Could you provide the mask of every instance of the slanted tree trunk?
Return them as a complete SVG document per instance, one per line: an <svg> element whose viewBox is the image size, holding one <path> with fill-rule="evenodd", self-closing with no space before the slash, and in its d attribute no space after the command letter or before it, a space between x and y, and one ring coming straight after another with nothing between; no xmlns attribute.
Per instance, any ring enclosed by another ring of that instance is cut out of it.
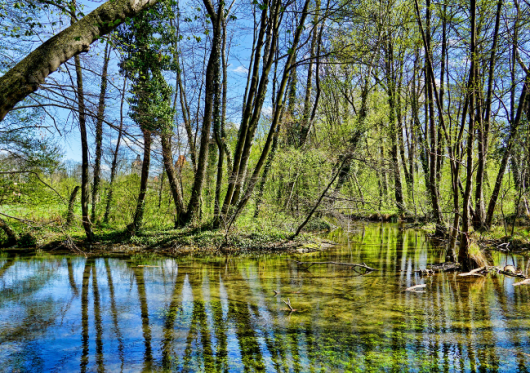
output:
<svg viewBox="0 0 530 373"><path fill-rule="evenodd" d="M101 178L102 141L104 115L105 109L105 103L107 84L107 76L108 64L110 57L110 50L108 41L107 41L104 52L104 61L102 70L100 92L98 108L96 120L95 142L96 144L94 169L92 193L92 203L91 218L92 222L96 222L96 217L97 199Z"/></svg>
<svg viewBox="0 0 530 373"><path fill-rule="evenodd" d="M7 113L19 102L38 89L48 75L57 70L59 66L80 53L88 51L92 43L110 32L129 18L134 16L143 10L157 3L159 0L113 0L105 3L80 20L74 23L69 27L46 41L6 73L0 77L0 121L4 119Z"/></svg>
<svg viewBox="0 0 530 373"><path fill-rule="evenodd" d="M140 184L140 189L135 212L133 222L127 226L128 233L132 236L136 234L142 227L145 207L145 199L147 191L150 162L151 153L152 135L148 129L142 127L144 154L142 164Z"/></svg>
<svg viewBox="0 0 530 373"><path fill-rule="evenodd" d="M88 206L89 196L89 165L88 142L86 124L86 118L84 98L82 69L79 56L77 55L74 57L77 80L77 92L79 123L81 136L82 156L82 171L81 194L82 216L82 222L86 235L86 240L89 242L93 241L94 237L92 229L92 224L89 217L89 210Z"/></svg>
<svg viewBox="0 0 530 373"><path fill-rule="evenodd" d="M118 155L119 150L122 136L123 122L123 108L125 99L126 87L127 83L127 79L125 76L124 80L121 98L120 111L120 124L118 132L118 137L116 142L116 146L113 154L113 158L111 166L111 172L106 207L103 222L108 224L110 212L110 207L112 202L113 196L113 190L117 167Z"/></svg>
<svg viewBox="0 0 530 373"><path fill-rule="evenodd" d="M3 245L6 247L12 246L16 244L18 240L18 236L14 230L8 225L6 221L1 218L0 219L0 229L2 229L6 235L7 237L7 242Z"/></svg>
<svg viewBox="0 0 530 373"><path fill-rule="evenodd" d="M319 53L319 47L317 52L317 45L321 43L320 33L318 33L319 28L318 26L321 2L320 0L315 0L315 11L313 19L313 29L311 38L310 55L310 59L308 67L306 89L304 101L303 114L300 129L300 134L299 147L302 147L305 143L312 125L311 111L311 99L313 87L313 65L316 53ZM318 60L317 62L317 70L315 75L319 75L318 66ZM317 99L313 105L318 105Z"/></svg>
<svg viewBox="0 0 530 373"><path fill-rule="evenodd" d="M279 5L277 0L273 0L271 4L267 2L268 6L264 7L261 12L260 26L257 38L249 88L245 98L243 115L240 127L233 160L232 172L230 176L227 190L221 212L223 216L227 215L230 208L236 206L239 200L239 195L246 177L246 169L248 164L249 154L254 139L254 135L261 115L261 109L264 101L268 83L268 75L273 62L278 34ZM293 53L289 56L288 60L292 60L296 52L293 49ZM260 65L263 54L264 66L260 70Z"/></svg>
<svg viewBox="0 0 530 373"><path fill-rule="evenodd" d="M280 113L279 123L281 124L277 128L274 134L272 146L265 165L258 188L258 195L257 195L255 208L254 217L258 218L265 188L265 185L275 157L279 142L279 135L282 121L283 113ZM277 93L277 87L276 89L277 79L278 57L277 55L276 58L273 76L272 90L273 94L272 97L273 117L275 111L277 107L275 98Z"/></svg>
<svg viewBox="0 0 530 373"><path fill-rule="evenodd" d="M507 168L518 130L519 125L525 108L528 104L528 93L530 81L530 74L527 73L520 96L516 115L513 121L511 121L508 136L507 138L503 156L501 161L497 175L496 180L488 206L485 224L487 228L491 226L495 209L502 184L504 174Z"/></svg>
<svg viewBox="0 0 530 373"><path fill-rule="evenodd" d="M70 196L69 202L68 205L67 217L66 226L67 228L71 226L73 224L74 216L74 210L75 202L80 186L75 186Z"/></svg>
<svg viewBox="0 0 530 373"><path fill-rule="evenodd" d="M162 134L161 139L162 151L164 167L168 178L170 188L176 208L175 227L177 227L183 224L186 212L184 203L183 198L181 192L181 187L178 179L176 176L173 164L173 160L171 142L171 134Z"/></svg>

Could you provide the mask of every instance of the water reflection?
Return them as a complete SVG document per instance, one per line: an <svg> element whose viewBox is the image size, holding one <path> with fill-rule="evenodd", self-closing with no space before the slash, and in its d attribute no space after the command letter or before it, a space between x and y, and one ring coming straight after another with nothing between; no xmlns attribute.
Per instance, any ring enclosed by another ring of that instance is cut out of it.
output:
<svg viewBox="0 0 530 373"><path fill-rule="evenodd" d="M259 371L281 372L334 371L514 371L527 372L530 361L530 292L528 287L513 287L514 279L501 276L485 278L459 277L449 273L423 278L413 271L443 259L443 251L433 247L419 232L401 229L395 225L368 225L347 236L335 232L331 238L345 243L325 252L303 255L305 261L363 262L381 270L362 276L350 269L329 265L312 266L309 270L299 268L288 255L227 258L129 259L40 256L31 258L0 257L0 371L186 371L248 372ZM527 258L494 254L492 259L501 265L513 263L528 274ZM425 293L403 292L406 287L423 283L429 284ZM288 299L297 311L289 313L283 301Z"/></svg>

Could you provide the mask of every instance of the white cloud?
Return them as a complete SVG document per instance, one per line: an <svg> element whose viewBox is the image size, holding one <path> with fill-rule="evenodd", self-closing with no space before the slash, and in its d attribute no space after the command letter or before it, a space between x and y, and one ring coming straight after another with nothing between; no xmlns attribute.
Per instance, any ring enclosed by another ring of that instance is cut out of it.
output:
<svg viewBox="0 0 530 373"><path fill-rule="evenodd" d="M239 73L248 73L248 69L241 65L236 68L231 70L234 72Z"/></svg>
<svg viewBox="0 0 530 373"><path fill-rule="evenodd" d="M262 112L264 115L269 117L272 116L273 110L274 109L270 106L267 106L262 108Z"/></svg>

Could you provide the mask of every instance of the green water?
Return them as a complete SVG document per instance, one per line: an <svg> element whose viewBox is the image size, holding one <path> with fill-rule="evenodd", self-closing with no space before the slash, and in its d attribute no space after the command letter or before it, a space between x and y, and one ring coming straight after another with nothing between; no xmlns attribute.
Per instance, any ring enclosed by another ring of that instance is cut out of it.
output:
<svg viewBox="0 0 530 373"><path fill-rule="evenodd" d="M501 276L484 278L458 277L450 272L424 278L413 272L429 263L443 261L443 252L434 246L418 231L399 229L396 224L357 226L351 234L330 237L342 243L326 252L301 255L262 255L238 257L132 258L91 258L42 255L28 258L0 256L0 372L127 372L131 371L282 372L362 372L366 371L409 372L506 372L529 372L530 359L530 286L513 287L514 279ZM364 263L380 270L362 276L351 269L330 265L315 265L306 270L299 268L293 260ZM499 265L511 264L527 272L527 258L495 254L492 259ZM425 293L403 292L407 286L428 283ZM296 312L290 312L283 301L288 299ZM140 263L157 267L137 267Z"/></svg>

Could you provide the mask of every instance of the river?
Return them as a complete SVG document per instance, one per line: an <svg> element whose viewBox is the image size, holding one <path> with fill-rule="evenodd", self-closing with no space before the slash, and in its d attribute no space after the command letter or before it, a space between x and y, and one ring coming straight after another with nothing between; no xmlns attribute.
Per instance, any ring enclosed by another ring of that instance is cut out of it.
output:
<svg viewBox="0 0 530 373"><path fill-rule="evenodd" d="M174 258L140 255L127 258L90 258L41 254L29 257L0 256L0 372L128 372L132 371L237 372L363 372L367 371L432 372L528 372L530 365L530 286L512 286L516 279L501 275L482 277L459 277L454 273L440 273L425 278L414 272L430 263L443 261L443 251L431 244L421 231L400 229L397 224L369 224L355 226L349 234L337 232L329 236L340 244L322 252L300 255L274 254L216 257L199 255ZM378 270L370 273L336 265L313 265L307 269L296 264L294 260L363 263ZM494 253L493 259L497 265L513 264L529 275L527 258ZM408 286L427 284L424 292L403 291ZM295 311L291 312L285 302L289 300Z"/></svg>

